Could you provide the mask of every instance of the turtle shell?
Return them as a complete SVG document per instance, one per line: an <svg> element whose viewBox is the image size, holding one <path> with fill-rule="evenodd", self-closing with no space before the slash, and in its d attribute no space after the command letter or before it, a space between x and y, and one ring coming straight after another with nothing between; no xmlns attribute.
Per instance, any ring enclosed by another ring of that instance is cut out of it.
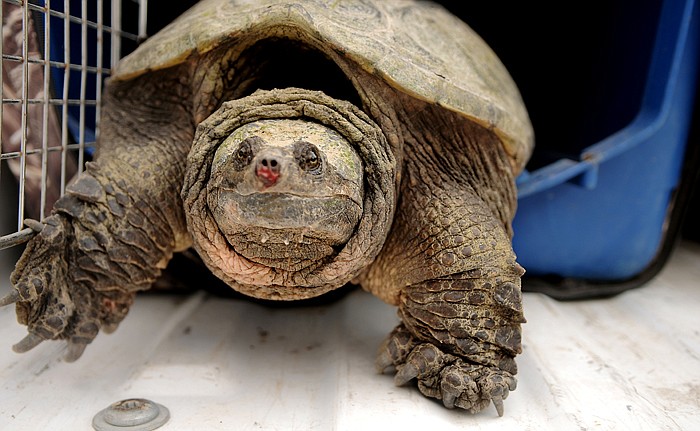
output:
<svg viewBox="0 0 700 431"><path fill-rule="evenodd" d="M343 54L371 73L381 76L387 84L418 99L455 111L494 131L502 141L516 174L521 171L531 153L534 141L533 130L518 89L498 57L472 29L440 6L433 3L378 0L306 0L302 1L276 0L202 0L122 60L117 66L113 79L126 80L139 75L185 62L193 55L205 53L221 45L243 40L250 42L250 35L268 35L276 28L291 28L317 45Z"/></svg>

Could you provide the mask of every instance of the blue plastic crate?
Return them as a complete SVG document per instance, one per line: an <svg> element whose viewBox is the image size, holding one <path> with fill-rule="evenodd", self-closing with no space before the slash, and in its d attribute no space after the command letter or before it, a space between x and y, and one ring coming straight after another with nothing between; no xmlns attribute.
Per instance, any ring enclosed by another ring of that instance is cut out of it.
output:
<svg viewBox="0 0 700 431"><path fill-rule="evenodd" d="M675 190L679 184L692 116L698 69L698 6L695 0L665 0L661 7L657 32L639 112L630 124L599 142L584 149L576 159L563 158L520 176L517 181L519 194L517 215L514 221L514 247L520 262L527 270L529 275L541 276L550 275L571 279L583 279L595 282L621 281L637 276L651 265L663 244Z"/></svg>

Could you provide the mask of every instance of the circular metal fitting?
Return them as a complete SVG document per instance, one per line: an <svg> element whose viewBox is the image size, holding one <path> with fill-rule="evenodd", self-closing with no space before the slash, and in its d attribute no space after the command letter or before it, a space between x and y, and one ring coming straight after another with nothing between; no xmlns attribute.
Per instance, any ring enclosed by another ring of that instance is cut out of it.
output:
<svg viewBox="0 0 700 431"><path fill-rule="evenodd" d="M113 431L117 430L126 431L150 431L158 428L167 422L170 416L169 411L166 407L146 399L134 398L115 402L95 415L92 422L93 428L97 431Z"/></svg>

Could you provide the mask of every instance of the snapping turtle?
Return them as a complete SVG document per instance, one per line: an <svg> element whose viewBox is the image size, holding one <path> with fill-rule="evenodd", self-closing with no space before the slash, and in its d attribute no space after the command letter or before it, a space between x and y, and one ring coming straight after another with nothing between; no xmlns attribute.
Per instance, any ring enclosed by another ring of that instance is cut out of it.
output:
<svg viewBox="0 0 700 431"><path fill-rule="evenodd" d="M111 332L126 315L137 291L150 288L174 253L193 247L211 271L235 290L260 299L291 300L315 297L352 281L397 307L401 322L380 348L376 365L380 371L395 369L397 385L416 380L421 393L475 413L493 402L502 415L502 400L516 387L514 358L521 350L520 324L524 322L519 281L524 270L516 263L510 240L516 193L513 178L522 168L532 149L532 129L517 89L497 57L471 29L439 6L423 2L354 1L204 0L122 60L105 86L100 135L95 159L68 189L47 219L29 224L40 232L28 245L10 279L15 288L0 304L16 303L18 319L30 333L13 348L23 353L46 339L67 339L67 360L76 360L100 330Z"/></svg>

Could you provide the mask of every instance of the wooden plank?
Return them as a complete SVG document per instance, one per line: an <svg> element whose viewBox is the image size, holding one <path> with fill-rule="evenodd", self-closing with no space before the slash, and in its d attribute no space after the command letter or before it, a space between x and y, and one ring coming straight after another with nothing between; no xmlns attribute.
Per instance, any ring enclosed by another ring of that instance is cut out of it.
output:
<svg viewBox="0 0 700 431"><path fill-rule="evenodd" d="M354 430L358 429L525 430L553 429L648 430L700 430L700 247L683 243L662 273L646 286L609 299L562 303L538 294L525 294L524 352L519 358L519 387L506 401L506 416L498 418L494 408L474 416L444 409L440 404L423 398L414 387L394 387L391 375L377 375L372 367L377 345L398 321L394 308L361 291L323 307L269 308L245 301L215 298L201 292L190 296L142 295L116 334L99 336L75 365L60 361L61 343L45 343L25 356L12 353L10 345L24 336L11 308L0 308L0 429L89 429L93 415L114 401L131 397L145 397L169 407L172 417L165 429L211 429ZM0 292L8 291L7 276L2 275Z"/></svg>

